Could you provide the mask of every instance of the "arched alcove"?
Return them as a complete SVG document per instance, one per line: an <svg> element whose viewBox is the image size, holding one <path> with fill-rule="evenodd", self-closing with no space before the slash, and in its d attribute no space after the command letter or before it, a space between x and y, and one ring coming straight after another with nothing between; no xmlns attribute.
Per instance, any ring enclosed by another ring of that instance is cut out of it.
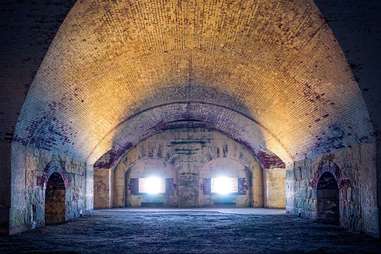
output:
<svg viewBox="0 0 381 254"><path fill-rule="evenodd" d="M63 223L65 220L65 191L66 193L64 181L62 177L59 173L53 173L49 178L47 184L45 194L45 224L49 225L50 224L54 224Z"/></svg>
<svg viewBox="0 0 381 254"><path fill-rule="evenodd" d="M339 209L339 191L337 182L334 176L328 172L323 173L318 182L317 189L317 216L318 220L325 223L334 224L339 224L340 220Z"/></svg>
<svg viewBox="0 0 381 254"><path fill-rule="evenodd" d="M253 195L255 192L255 202L263 203L261 199L263 194L261 187L259 190L256 185L262 187L262 170L256 162L255 158L250 156L250 153L247 153L246 160L239 160L239 158L225 157L220 157L214 158L203 165L200 170L200 179L202 188L202 192L199 198L201 206L226 207L248 207L252 206L254 201ZM219 184L223 190L227 190L231 188L229 193L219 193L218 189Z"/></svg>
<svg viewBox="0 0 381 254"><path fill-rule="evenodd" d="M176 193L174 186L175 185L176 173L173 168L162 160L158 159L141 159L132 164L125 172L124 178L125 206L128 207L169 207L176 206L176 202L173 200Z"/></svg>
<svg viewBox="0 0 381 254"><path fill-rule="evenodd" d="M221 132L211 129L200 127L192 127L186 128L182 125L164 130L160 133L149 137L143 140L123 154L116 166L112 168L113 172L112 183L113 188L112 197L114 207L137 207L155 205L175 207L207 207L216 206L218 193L212 191L211 183L221 177L230 178L234 191L229 191L232 200L231 204L238 207L263 207L262 174L262 169L254 154L244 145L238 142ZM141 188L149 177L161 177L161 194L151 195ZM100 173L96 173L100 179L95 185L100 187L110 182L110 178L104 176ZM100 172L105 169L96 169ZM96 198L99 194L95 192ZM107 205L98 207L107 207Z"/></svg>

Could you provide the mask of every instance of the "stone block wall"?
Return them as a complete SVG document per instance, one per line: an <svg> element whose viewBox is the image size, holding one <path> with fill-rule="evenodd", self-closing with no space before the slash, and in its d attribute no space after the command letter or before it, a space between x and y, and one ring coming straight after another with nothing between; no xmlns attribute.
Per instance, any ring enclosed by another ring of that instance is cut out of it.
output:
<svg viewBox="0 0 381 254"><path fill-rule="evenodd" d="M145 157L140 159L139 159L129 166L127 170L124 175L124 185L119 185L121 189L118 188L118 191L124 190L125 200L125 206L135 207L139 207L146 203L162 203L164 206L171 207L177 206L177 202L178 196L175 190L175 185L180 181L176 181L177 175L175 168L172 164L168 163L164 160L157 158L153 158ZM131 186L128 186L131 179L138 179L142 177L147 177L153 175L162 177L166 182L168 178L169 179L174 179L169 183L165 183L172 186L165 186L171 190L167 193L155 195L154 197L143 194L132 193Z"/></svg>
<svg viewBox="0 0 381 254"><path fill-rule="evenodd" d="M92 203L88 203L87 198L86 187L92 175L88 174L86 163L72 158L67 155L58 155L48 151L25 146L15 143L12 148L12 190L10 216L10 233L13 234L45 225L45 193L49 176L56 172L62 176L65 186L65 221L79 216L92 208Z"/></svg>
<svg viewBox="0 0 381 254"><path fill-rule="evenodd" d="M264 179L264 206L267 208L285 208L286 202L285 194L286 190L285 179L286 172L285 169L279 168L274 168L270 169L265 169L263 173Z"/></svg>
<svg viewBox="0 0 381 254"><path fill-rule="evenodd" d="M236 195L232 195L236 206L243 207L253 206L258 207L263 207L263 182L262 168L252 153L243 145L238 143L220 132L208 129L198 128L189 129L181 128L167 130L146 139L128 151L112 171L114 175L112 176L113 184L112 198L114 207L123 207L127 205L137 206L144 201L144 197L140 195L126 195L126 176L135 178L149 175L156 169L166 177L173 178L176 190L171 196L164 199L164 203L168 206L191 207L198 207L213 206L216 200L212 193L203 193L203 179L222 174L228 176L247 179L247 184L245 192ZM102 178L95 183L95 200L99 201L103 200L103 204L97 202L97 207L107 207L107 198L103 198L104 194L97 191L107 181L108 173L96 173L97 177Z"/></svg>
<svg viewBox="0 0 381 254"><path fill-rule="evenodd" d="M237 207L242 207L255 206L259 205L264 201L259 196L262 192L262 170L253 170L247 165L243 162L229 158L216 158L204 164L200 170L200 179L210 179L213 177L221 175L230 177L234 177L240 179L245 179L240 184L245 186L241 186L241 193L229 198L234 202L235 202ZM201 191L199 198L199 203L203 206L213 206L215 202L219 202L219 195L211 193L206 194Z"/></svg>
<svg viewBox="0 0 381 254"><path fill-rule="evenodd" d="M110 169L99 169L94 171L94 193L96 193L96 195L94 195L94 208L111 208L112 206L111 194L112 188L111 189L112 179L112 170Z"/></svg>
<svg viewBox="0 0 381 254"><path fill-rule="evenodd" d="M320 176L326 172L331 173L335 178L337 182L339 190L339 209L340 223L343 227L353 231L361 231L376 236L379 234L378 227L378 219L376 169L376 155L375 144L358 144L348 148L339 149L332 153L322 155L312 159L307 159L288 165L286 175L287 211L290 213L312 218L317 218L317 186Z"/></svg>

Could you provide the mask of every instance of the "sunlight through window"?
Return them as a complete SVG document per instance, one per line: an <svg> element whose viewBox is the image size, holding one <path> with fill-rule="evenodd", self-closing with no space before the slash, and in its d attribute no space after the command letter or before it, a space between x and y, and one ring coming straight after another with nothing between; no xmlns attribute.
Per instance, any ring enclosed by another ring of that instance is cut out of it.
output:
<svg viewBox="0 0 381 254"><path fill-rule="evenodd" d="M156 194L160 194L165 192L165 184L164 179L159 177L153 176L149 177L143 178L139 178L139 193Z"/></svg>
<svg viewBox="0 0 381 254"><path fill-rule="evenodd" d="M212 193L218 193L216 194L226 195L232 193L238 192L238 179L233 177L220 176L211 179L211 189Z"/></svg>

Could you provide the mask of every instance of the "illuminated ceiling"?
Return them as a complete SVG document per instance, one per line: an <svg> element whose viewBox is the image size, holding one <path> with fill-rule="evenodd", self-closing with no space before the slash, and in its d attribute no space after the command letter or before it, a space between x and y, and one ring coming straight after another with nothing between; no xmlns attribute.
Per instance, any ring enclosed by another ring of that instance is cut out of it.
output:
<svg viewBox="0 0 381 254"><path fill-rule="evenodd" d="M54 152L64 152L93 163L106 152L121 150L158 131L169 122L189 120L207 123L208 127L218 129L248 145L256 152L265 151L275 153L286 162L303 158L308 154L318 154L372 139L372 130L367 111L356 82L336 40L312 1L308 0L282 1L275 0L235 1L78 1L63 22L44 59L31 87L19 119L15 140L23 144Z"/></svg>

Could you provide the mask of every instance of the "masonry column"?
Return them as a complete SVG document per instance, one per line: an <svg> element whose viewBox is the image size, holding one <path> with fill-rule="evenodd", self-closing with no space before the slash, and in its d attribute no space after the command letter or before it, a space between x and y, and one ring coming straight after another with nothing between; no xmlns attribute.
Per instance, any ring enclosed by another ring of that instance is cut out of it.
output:
<svg viewBox="0 0 381 254"><path fill-rule="evenodd" d="M285 182L286 170L282 168L273 168L269 169L263 169L264 181L264 207L269 208L285 208L286 204L285 189Z"/></svg>
<svg viewBox="0 0 381 254"><path fill-rule="evenodd" d="M94 208L98 209L107 208L111 208L112 206L112 169L108 168L110 169L95 169L94 172Z"/></svg>

